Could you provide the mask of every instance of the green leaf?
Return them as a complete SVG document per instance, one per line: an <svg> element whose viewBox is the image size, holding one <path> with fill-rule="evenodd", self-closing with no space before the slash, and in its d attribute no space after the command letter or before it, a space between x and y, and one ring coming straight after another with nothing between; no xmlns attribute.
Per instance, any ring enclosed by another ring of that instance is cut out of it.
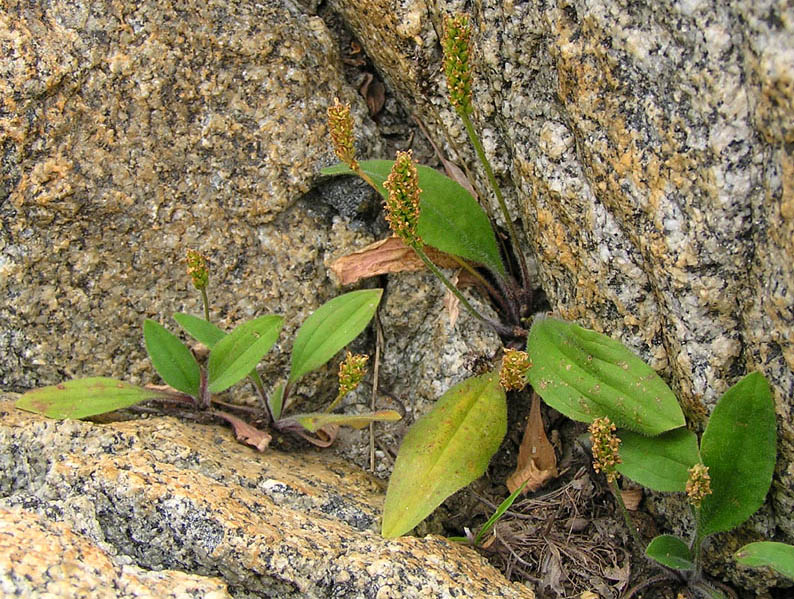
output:
<svg viewBox="0 0 794 599"><path fill-rule="evenodd" d="M146 400L162 397L163 393L138 387L122 381L103 377L92 377L67 381L56 385L39 388L24 393L14 405L19 409L36 413L52 418L61 419L67 418L78 419L97 415L128 407Z"/></svg>
<svg viewBox="0 0 794 599"><path fill-rule="evenodd" d="M645 487L656 491L671 492L684 492L689 475L689 469L700 461L697 438L693 432L685 428L679 428L654 437L648 437L626 430L619 430L617 435L621 440L619 452L622 462L617 469L621 474Z"/></svg>
<svg viewBox="0 0 794 599"><path fill-rule="evenodd" d="M374 315L383 292L383 289L368 289L350 292L329 300L308 317L298 331L293 345L290 374L288 384L291 384L306 374L322 366L340 350L362 332Z"/></svg>
<svg viewBox="0 0 794 599"><path fill-rule="evenodd" d="M420 200L420 217L418 225L418 234L425 243L442 251L486 266L494 272L504 276L505 271L491 224L485 212L474 197L458 183L434 169L419 165L417 169L421 191ZM394 160L369 160L360 162L361 170L371 178L384 198L389 194L382 185L391 171ZM321 170L324 175L354 174L345 164L340 163Z"/></svg>
<svg viewBox="0 0 794 599"><path fill-rule="evenodd" d="M566 416L577 421L588 422L607 415L616 426L651 436L685 425L684 416L673 393L656 372L620 343L594 331L557 319L535 317L528 339L528 350L532 364L527 374L534 389L546 403Z"/></svg>
<svg viewBox="0 0 794 599"><path fill-rule="evenodd" d="M283 396L285 388L284 383L279 383L272 391L267 401L272 416L274 420L280 420L283 407Z"/></svg>
<svg viewBox="0 0 794 599"><path fill-rule="evenodd" d="M199 366L190 350L174 335L158 323L150 319L145 319L143 327L145 345L149 356L156 371L167 384L176 389L194 397L198 397L200 384L200 371Z"/></svg>
<svg viewBox="0 0 794 599"><path fill-rule="evenodd" d="M712 493L704 499L700 509L700 534L704 537L711 534L730 530L742 523L761 507L769 489L776 460L776 433L775 406L767 381L761 373L755 372L746 376L726 392L715 406L701 440L701 455L703 464L709 468Z"/></svg>
<svg viewBox="0 0 794 599"><path fill-rule="evenodd" d="M794 579L794 546L788 544L777 542L765 542L755 542L744 546L735 553L734 557L739 564L752 567L759 567L768 566L790 579Z"/></svg>
<svg viewBox="0 0 794 599"><path fill-rule="evenodd" d="M248 375L275 343L283 325L283 317L276 315L266 315L239 325L230 333L217 342L210 353L208 365L209 391L213 393L224 391Z"/></svg>
<svg viewBox="0 0 794 599"><path fill-rule="evenodd" d="M496 371L470 378L449 389L438 401L432 410L410 428L403 440L387 490L382 525L382 536L392 538L406 533L427 516L450 495L479 477L484 473L491 458L498 448L506 432L506 399Z"/></svg>
<svg viewBox="0 0 794 599"><path fill-rule="evenodd" d="M326 426L330 425L349 426L356 429L360 429L375 421L385 421L392 422L400 420L401 417L399 413L393 410L378 410L380 411L358 414L333 414L321 412L319 413L307 413L290 416L287 420L296 422L309 432L314 432Z"/></svg>
<svg viewBox="0 0 794 599"><path fill-rule="evenodd" d="M671 535L661 535L654 538L646 548L646 554L653 559L665 566L679 570L690 570L694 569L694 560L686 543L679 538Z"/></svg>
<svg viewBox="0 0 794 599"><path fill-rule="evenodd" d="M226 332L207 320L196 316L184 313L175 313L173 316L174 320L181 326L181 328L197 341L212 349L216 343L226 336Z"/></svg>

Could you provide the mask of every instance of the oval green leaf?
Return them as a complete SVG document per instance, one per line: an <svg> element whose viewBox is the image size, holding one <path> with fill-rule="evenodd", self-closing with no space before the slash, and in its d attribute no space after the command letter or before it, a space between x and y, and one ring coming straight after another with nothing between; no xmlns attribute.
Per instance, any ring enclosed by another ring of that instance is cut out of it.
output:
<svg viewBox="0 0 794 599"><path fill-rule="evenodd" d="M700 509L700 532L704 537L711 534L730 530L742 523L761 507L771 484L776 458L776 433L775 406L767 381L761 373L756 372L750 374L726 391L713 410L701 440L701 456L704 465L708 466L712 492L704 499Z"/></svg>
<svg viewBox="0 0 794 599"><path fill-rule="evenodd" d="M532 363L528 376L533 388L547 404L571 419L583 422L592 422L595 418L608 416L618 427L653 436L685 425L684 416L673 393L657 373L619 342L594 331L555 318L535 317L528 339L528 350Z"/></svg>
<svg viewBox="0 0 794 599"><path fill-rule="evenodd" d="M283 325L283 317L276 315L266 315L239 325L230 333L216 343L210 353L208 364L209 392L218 393L227 389L247 376L256 366L275 343Z"/></svg>
<svg viewBox="0 0 794 599"><path fill-rule="evenodd" d="M27 392L20 397L14 405L19 409L40 414L50 418L61 419L67 418L78 419L97 415L128 407L147 400L162 397L162 393L138 387L115 379L103 377L92 377L67 381L56 385L39 388Z"/></svg>
<svg viewBox="0 0 794 599"><path fill-rule="evenodd" d="M373 422L379 421L384 422L392 422L400 420L401 417L399 413L393 410L381 410L374 412L355 414L306 413L290 416L287 420L296 422L309 432L315 432L328 425L349 426L356 429L360 429Z"/></svg>
<svg viewBox="0 0 794 599"><path fill-rule="evenodd" d="M226 336L226 332L207 320L196 316L184 313L175 313L173 317L180 327L194 339L203 344L208 348L212 349L216 343Z"/></svg>
<svg viewBox="0 0 794 599"><path fill-rule="evenodd" d="M387 490L382 525L382 535L386 538L393 538L408 532L426 517L449 496L479 477L484 473L492 456L497 450L506 432L507 415L505 394L499 383L498 373L493 371L484 375L470 378L449 389L438 401L432 410L410 428L402 443Z"/></svg>
<svg viewBox="0 0 794 599"><path fill-rule="evenodd" d="M298 331L293 346L291 361L291 369L288 384L291 384L306 374L322 366L340 350L362 332L374 315L383 292L383 289L369 289L350 292L329 300L308 317Z"/></svg>
<svg viewBox="0 0 794 599"><path fill-rule="evenodd" d="M150 319L146 319L143 326L144 338L146 349L154 367L165 383L178 390L195 397L199 396L200 376L199 366L190 350L174 335L158 323Z"/></svg>
<svg viewBox="0 0 794 599"><path fill-rule="evenodd" d="M767 566L772 568L787 578L794 580L794 546L785 543L764 541L751 543L742 547L734 556L734 557L739 564L752 567L762 567Z"/></svg>
<svg viewBox="0 0 794 599"><path fill-rule="evenodd" d="M425 243L444 252L484 265L497 274L504 276L505 270L501 260L498 245L488 216L473 196L459 184L445 175L431 168L419 165L417 169L421 191L418 234ZM391 171L394 160L369 160L360 162L361 170L371 178L384 198L389 194L382 185ZM354 174L345 164L340 163L321 170L325 175Z"/></svg>
<svg viewBox="0 0 794 599"><path fill-rule="evenodd" d="M694 569L694 561L688 546L684 541L677 537L670 535L661 535L654 538L646 548L646 554L653 559L665 566L678 570L690 570Z"/></svg>
<svg viewBox="0 0 794 599"><path fill-rule="evenodd" d="M621 440L619 452L622 461L617 468L618 472L637 483L652 490L666 492L684 492L689 475L689 469L700 461L697 436L686 428L678 428L651 438L628 430L621 430L616 434Z"/></svg>

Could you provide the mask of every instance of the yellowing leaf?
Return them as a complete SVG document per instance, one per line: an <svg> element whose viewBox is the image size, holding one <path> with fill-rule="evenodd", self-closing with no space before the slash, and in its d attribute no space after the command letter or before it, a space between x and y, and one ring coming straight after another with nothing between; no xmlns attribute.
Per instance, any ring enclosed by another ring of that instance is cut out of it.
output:
<svg viewBox="0 0 794 599"><path fill-rule="evenodd" d="M438 401L432 411L415 423L405 436L389 483L383 515L382 535L388 539L407 533L448 497L483 474L492 456L498 448L506 432L507 415L505 394L499 383L498 372L492 371L484 375L467 379L447 391Z"/></svg>

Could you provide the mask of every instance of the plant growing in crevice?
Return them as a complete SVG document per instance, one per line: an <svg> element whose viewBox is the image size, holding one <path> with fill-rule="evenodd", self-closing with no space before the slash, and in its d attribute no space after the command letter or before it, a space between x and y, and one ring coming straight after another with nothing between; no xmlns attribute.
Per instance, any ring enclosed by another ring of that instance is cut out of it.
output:
<svg viewBox="0 0 794 599"><path fill-rule="evenodd" d="M290 369L286 382L276 385L268 395L256 366L275 344L283 325L283 316L266 315L241 323L228 333L209 321L208 283L209 275L207 259L191 249L187 255L188 271L194 286L201 294L205 319L186 313L173 314L174 321L191 337L210 350L205 366L200 365L193 353L178 337L154 320L146 319L142 327L145 346L153 366L167 387L140 387L111 378L99 377L73 380L27 392L15 403L18 408L39 413L52 418L85 418L151 401L191 408L202 414L227 421L232 425L239 439L262 450L268 445L271 435L231 412L241 412L252 422L299 434L316 445L326 446L332 442L340 425L362 427L373 421L393 421L401 418L397 412L386 410L357 414L335 414L331 413L345 395L355 389L365 374L366 356L348 356L340 368L340 388L336 398L325 411L284 416L294 386L302 377L324 365L365 328L374 315L382 294L382 289L369 289L350 292L329 300L308 317L296 333L292 351ZM228 404L215 397L247 377L251 381L261 404L260 409Z"/></svg>
<svg viewBox="0 0 794 599"><path fill-rule="evenodd" d="M451 103L462 120L484 170L507 228L519 267L514 273L512 260L503 261L495 232L496 226L488 203L484 209L469 191L455 181L433 169L415 164L410 151L398 153L395 160L357 160L349 106L337 102L328 109L328 123L335 152L341 163L322 170L325 175L357 174L383 196L387 220L395 238L419 257L422 262L475 318L498 333L508 347L523 346L527 333L525 322L530 315L532 298L531 282L515 229L501 191L470 119L472 113L470 51L470 25L464 16L447 19L443 44L445 69ZM405 437L389 484L382 528L385 537L397 536L410 530L449 495L481 475L506 432L506 397L497 370L469 379L452 388L440 398L432 411L414 425ZM465 272L492 302L498 314L496 319L482 314L431 258L428 248Z"/></svg>
<svg viewBox="0 0 794 599"><path fill-rule="evenodd" d="M686 583L692 590L708 597L725 597L724 593L702 573L702 549L707 538L716 533L732 530L747 520L763 503L771 483L776 456L776 428L774 406L767 382L761 373L751 373L738 382L723 395L711 414L699 445L695 433L682 427L652 437L626 430L618 431L608 417L595 418L590 426L594 470L604 473L629 531L641 551L665 568L667 578ZM693 510L695 526L689 542L672 535L658 535L646 547L640 538L623 501L617 481L619 474L652 490L663 492L684 492ZM633 589L627 596L631 596L645 586L662 581L665 577L655 577ZM609 377L602 376L598 384L609 385ZM642 400L652 403L653 398L645 395Z"/></svg>

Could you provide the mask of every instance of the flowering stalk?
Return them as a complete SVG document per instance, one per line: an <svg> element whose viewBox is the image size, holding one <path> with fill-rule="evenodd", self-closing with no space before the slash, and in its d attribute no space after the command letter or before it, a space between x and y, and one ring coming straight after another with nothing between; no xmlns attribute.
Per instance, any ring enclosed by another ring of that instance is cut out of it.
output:
<svg viewBox="0 0 794 599"><path fill-rule="evenodd" d="M468 136L485 171L490 185L494 192L519 262L524 286L529 284L528 270L518 242L518 237L501 191L481 142L475 131L469 115L473 112L472 99L471 68L469 60L471 53L471 26L465 14L446 17L442 44L444 55L444 66L449 94L449 100L462 120Z"/></svg>
<svg viewBox="0 0 794 599"><path fill-rule="evenodd" d="M417 232L420 208L419 200L421 192L418 183L418 173L410 151L398 152L390 174L383 185L388 192L385 206L387 214L386 218L393 233L415 252L434 275L459 299L461 303L470 313L502 334L509 335L514 334L513 330L480 314L463 295L447 278L429 258L423 249L423 243Z"/></svg>
<svg viewBox="0 0 794 599"><path fill-rule="evenodd" d="M377 188L371 178L362 171L356 158L354 142L354 127L349 104L343 104L335 97L334 104L328 108L328 126L336 156L343 162L356 174L363 179L377 191Z"/></svg>
<svg viewBox="0 0 794 599"><path fill-rule="evenodd" d="M631 519L630 515L625 505L620 488L617 481L619 477L616 466L622 462L619 452L620 439L615 435L616 427L607 416L593 420L589 428L592 442L593 466L595 471L604 473L621 512L625 523L633 539L640 551L644 553L644 546Z"/></svg>
<svg viewBox="0 0 794 599"><path fill-rule="evenodd" d="M702 544L704 538L700 533L700 518L701 514L700 507L705 497L711 494L710 479L708 472L708 467L702 464L695 464L689 471L689 476L686 486L686 492L688 501L693 507L696 525L695 528L695 536L693 540L691 550L694 557L696 577L700 575Z"/></svg>
<svg viewBox="0 0 794 599"><path fill-rule="evenodd" d="M366 364L369 358L368 356L359 354L353 355L348 351L345 360L340 364L338 376L339 384L339 388L337 396L333 402L325 409L325 412L331 412L347 394L357 388L366 373Z"/></svg>
<svg viewBox="0 0 794 599"><path fill-rule="evenodd" d="M187 271L195 288L200 291L204 310L204 316L205 320L209 321L209 304L207 292L208 280L209 275L208 262L205 256L194 250L188 248L186 258L187 266Z"/></svg>

